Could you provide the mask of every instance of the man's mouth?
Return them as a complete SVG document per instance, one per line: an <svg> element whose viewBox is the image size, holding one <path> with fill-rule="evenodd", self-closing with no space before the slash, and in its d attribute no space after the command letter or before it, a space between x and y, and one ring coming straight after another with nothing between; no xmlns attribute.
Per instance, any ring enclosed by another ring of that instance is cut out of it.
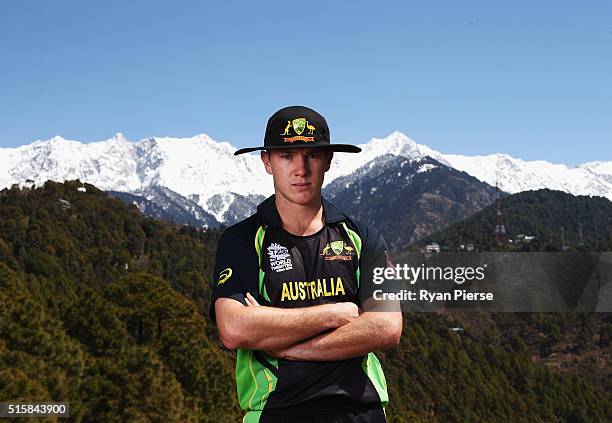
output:
<svg viewBox="0 0 612 423"><path fill-rule="evenodd" d="M307 182L302 182L300 183L293 183L292 185L295 189L300 190L300 191L309 189L311 183Z"/></svg>

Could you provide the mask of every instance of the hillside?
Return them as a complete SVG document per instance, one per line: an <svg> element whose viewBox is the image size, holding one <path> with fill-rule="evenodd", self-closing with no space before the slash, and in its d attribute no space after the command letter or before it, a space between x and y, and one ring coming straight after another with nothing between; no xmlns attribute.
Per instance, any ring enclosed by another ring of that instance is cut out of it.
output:
<svg viewBox="0 0 612 423"><path fill-rule="evenodd" d="M135 206L127 206L91 185L73 181L62 184L50 182L34 190L16 188L0 191L0 330L0 398L9 399L70 401L73 421L232 422L242 419L235 396L233 353L221 349L207 315L210 277L218 233L170 224L142 216ZM612 413L610 392L578 375L559 373L532 361L517 333L497 340L492 333L469 327L459 335L448 328L456 323L441 315L405 314L404 332L400 347L379 353L387 378L391 399L388 414L390 422L417 421L490 421L603 422Z"/></svg>
<svg viewBox="0 0 612 423"><path fill-rule="evenodd" d="M201 312L208 307L209 289L207 276L211 269L217 233L204 233L188 227L175 226L143 217L135 206L130 207L85 183L86 192L78 192L79 182L49 183L35 190L4 190L0 192L0 292L2 307L0 311L0 398L69 401L73 421L143 421L144 416L159 422L216 422L239 418L236 407L218 408L219 403L236 404L234 388L226 382L233 378L232 356L221 351L208 333L214 331Z"/></svg>
<svg viewBox="0 0 612 423"><path fill-rule="evenodd" d="M434 242L451 251L462 245L473 244L476 251L499 251L530 252L541 251L558 252L562 250L561 227L563 231L565 251L571 252L612 251L612 202L601 197L575 196L557 191L539 190L513 194L502 199L501 206L507 233L514 242L501 246L495 245L493 232L495 225L496 205L491 205L460 222L454 224L410 246L410 250L416 251L426 244ZM488 332L495 343L511 342L512 336L519 336L531 360L567 374L577 374L610 391L612 386L612 313L521 313L465 314L457 313L448 317L463 327L471 328L479 336ZM533 240L527 243L516 239L518 234L533 236Z"/></svg>
<svg viewBox="0 0 612 423"><path fill-rule="evenodd" d="M561 251L563 234L565 250L576 251L612 251L612 202L602 197L575 196L563 192L545 189L534 191L527 191L505 197L500 201L507 235L517 244L510 249L525 251ZM496 248L493 234L495 226L496 212L495 203L461 221L453 224L427 237L413 245L412 250L431 242L436 242L453 250L462 244L474 243L476 250L489 251ZM530 243L517 243L518 234L536 237Z"/></svg>

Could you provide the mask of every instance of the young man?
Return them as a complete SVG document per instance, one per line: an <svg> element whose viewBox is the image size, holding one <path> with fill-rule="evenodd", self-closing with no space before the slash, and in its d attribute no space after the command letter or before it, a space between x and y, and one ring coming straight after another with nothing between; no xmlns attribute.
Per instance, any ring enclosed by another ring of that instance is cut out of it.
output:
<svg viewBox="0 0 612 423"><path fill-rule="evenodd" d="M259 149L266 171L273 176L275 193L257 207L257 213L226 230L219 241L215 266L210 314L218 327L222 343L229 349L237 349L236 379L240 407L247 411L243 422L385 422L384 407L388 400L386 382L379 362L372 350L398 345L402 329L402 317L398 310L380 312L372 298L372 268L386 266L388 261L386 244L379 232L347 217L321 196L324 174L329 168L334 151L355 153L361 151L357 146L330 143L329 130L325 119L311 108L293 106L279 110L268 121L263 146L237 150L235 155Z"/></svg>

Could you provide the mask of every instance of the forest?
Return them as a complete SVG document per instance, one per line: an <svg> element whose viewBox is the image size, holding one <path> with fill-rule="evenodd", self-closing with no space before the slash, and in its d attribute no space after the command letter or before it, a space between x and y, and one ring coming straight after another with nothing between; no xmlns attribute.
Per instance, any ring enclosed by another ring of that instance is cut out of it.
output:
<svg viewBox="0 0 612 423"><path fill-rule="evenodd" d="M215 327L208 318L211 276L219 230L207 230L160 221L142 215L136 206L126 204L91 185L78 180L59 183L48 181L42 186L29 189L16 186L0 191L0 400L69 402L72 422L239 422L243 415L237 404L234 375L235 354L220 345ZM548 359L553 352L564 351L579 356L588 353L608 372L612 322L607 312L596 316L573 314L438 315L421 313L404 313L404 333L399 347L378 352L389 386L390 402L387 412L389 422L473 422L477 421L606 422L612 414L611 377L601 378L595 365L565 369ZM597 238L574 248L609 248L610 240L598 222ZM582 221L584 238L596 232L590 221ZM466 238L467 223L459 236L449 233L444 239ZM568 224L568 239L579 239ZM465 329L459 332L449 330L459 324ZM546 240L546 229L536 235Z"/></svg>

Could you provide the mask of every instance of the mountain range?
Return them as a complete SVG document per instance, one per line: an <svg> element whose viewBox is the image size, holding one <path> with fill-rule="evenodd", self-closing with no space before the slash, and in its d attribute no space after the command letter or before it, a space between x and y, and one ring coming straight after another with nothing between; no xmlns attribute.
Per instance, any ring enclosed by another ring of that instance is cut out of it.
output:
<svg viewBox="0 0 612 423"><path fill-rule="evenodd" d="M272 179L264 170L257 154L233 156L236 148L227 142L218 142L203 134L188 138L155 137L132 142L119 133L108 140L88 143L65 139L58 136L14 148L0 148L0 189L14 184L25 185L29 179L38 185L49 179L56 181L79 179L137 204L141 209L156 210L153 214L171 214L176 221L207 227L234 223L253 212L255 205L273 192ZM382 166L396 167L395 157L402 157L410 161L417 161L427 157L434 159L437 167L444 166L463 172L490 185L498 184L501 190L510 193L546 188L564 191L576 195L602 196L612 199L612 161L595 161L572 167L543 161L526 161L503 154L483 156L466 156L454 154L443 154L416 142L400 132L395 132L384 138L374 138L360 146L363 151L359 154L336 153L325 182L326 192L339 192L338 181L342 180L345 185L374 166L378 169ZM396 179L390 173L385 183L401 183L407 175L400 174Z"/></svg>

